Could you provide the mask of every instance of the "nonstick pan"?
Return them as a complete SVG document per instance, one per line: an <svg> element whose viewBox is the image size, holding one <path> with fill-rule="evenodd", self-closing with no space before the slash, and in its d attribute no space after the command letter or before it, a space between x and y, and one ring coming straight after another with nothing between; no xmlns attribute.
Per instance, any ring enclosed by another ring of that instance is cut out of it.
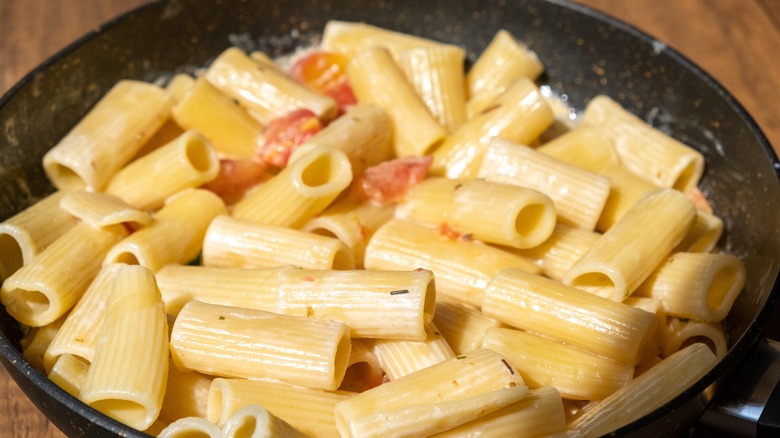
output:
<svg viewBox="0 0 780 438"><path fill-rule="evenodd" d="M620 435L653 436L684 434L704 410L713 393L728 385L731 373L747 360L759 340L776 301L780 243L775 220L780 212L779 162L763 134L745 110L713 79L675 51L632 28L583 7L560 1L528 0L509 1L303 0L270 1L254 0L174 0L150 4L118 18L70 46L33 71L0 99L0 200L0 220L9 217L54 190L42 172L41 158L117 80L131 78L162 83L177 72L195 72L232 44L246 50L262 50L274 57L315 41L328 19L359 21L460 45L468 50L468 62L473 62L498 29L507 29L537 52L547 70L539 82L550 87L577 110L597 94L608 94L636 114L704 153L707 168L701 186L717 214L724 219L726 230L720 247L742 258L748 267L747 285L724 323L731 348L721 363L688 390L658 410L616 432ZM146 436L94 411L60 389L23 359L20 352L21 331L4 310L0 310L0 359L14 379L40 409L66 434L79 437Z"/></svg>

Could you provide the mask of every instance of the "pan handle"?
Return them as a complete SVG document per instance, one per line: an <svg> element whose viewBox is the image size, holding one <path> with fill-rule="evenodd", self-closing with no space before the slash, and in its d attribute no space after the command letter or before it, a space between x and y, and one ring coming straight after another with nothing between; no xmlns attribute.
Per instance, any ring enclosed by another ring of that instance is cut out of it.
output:
<svg viewBox="0 0 780 438"><path fill-rule="evenodd" d="M768 339L760 339L754 349L741 366L723 386L719 387L713 399L697 425L698 432L712 432L737 437L761 437L780 436L780 363L780 342Z"/></svg>

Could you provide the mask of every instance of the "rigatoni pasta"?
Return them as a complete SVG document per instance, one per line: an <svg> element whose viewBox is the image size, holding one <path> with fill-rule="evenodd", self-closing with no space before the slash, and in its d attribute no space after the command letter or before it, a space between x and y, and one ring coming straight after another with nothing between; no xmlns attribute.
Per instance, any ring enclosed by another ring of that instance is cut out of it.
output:
<svg viewBox="0 0 780 438"><path fill-rule="evenodd" d="M327 208L350 183L353 176L350 163L346 155L339 150L325 146L313 148L293 162L277 175L256 189L232 207L232 216L236 218L271 225L298 228L304 225L307 221Z"/></svg>
<svg viewBox="0 0 780 438"><path fill-rule="evenodd" d="M396 217L407 218L436 227L445 224L458 233L471 236L482 241L519 248L528 248L537 246L549 238L556 224L556 208L551 199L546 195L534 189L478 180L473 181L444 178L427 178L411 189L404 202L400 204L396 210ZM501 209L490 215L483 214L496 205L502 205Z"/></svg>
<svg viewBox="0 0 780 438"><path fill-rule="evenodd" d="M395 153L399 157L424 155L430 148L444 137L447 132L431 114L407 80L387 49L377 46L364 49L353 58L347 68L347 75L355 93L360 101L379 105L390 117L394 125Z"/></svg>
<svg viewBox="0 0 780 438"><path fill-rule="evenodd" d="M332 390L338 388L346 370L350 352L349 328L343 323L276 314L264 311L190 301L182 308L174 324L170 339L170 347L173 359L177 367L225 377L258 378L269 378L314 388ZM213 355L221 356L222 360L214 362Z"/></svg>
<svg viewBox="0 0 780 438"><path fill-rule="evenodd" d="M49 179L58 189L68 189L84 187L95 190L101 190L105 184L120 168L131 160L144 144L167 119L172 102L165 90L150 84L137 81L124 80L117 83L61 141L43 157L43 166Z"/></svg>
<svg viewBox="0 0 780 438"><path fill-rule="evenodd" d="M485 290L482 307L484 313L512 326L550 337L624 363L635 365L644 353L644 347L653 340L657 328L654 314L564 285L559 282L513 268L503 270L492 278Z"/></svg>
<svg viewBox="0 0 780 438"><path fill-rule="evenodd" d="M261 268L291 265L303 268L316 269L334 269L345 270L354 268L354 258L348 247L338 239L288 228L261 224L221 215L213 220L205 234L202 250L202 258L204 266L235 268Z"/></svg>
<svg viewBox="0 0 780 438"><path fill-rule="evenodd" d="M327 25L323 45L296 53L283 61L230 48L196 76L178 75L164 89L139 87L166 101L148 111L164 124L141 134L111 162L87 183L69 172L66 159L54 168L56 176L81 189L62 192L0 225L0 247L12 250L0 262L0 275L7 276L0 293L11 314L54 309L22 341L24 357L76 396L149 434L199 433L224 436L281 432L289 436L495 436L572 435L608 432L621 424L608 409L633 386L651 395L683 388L711 363L707 354L698 355L705 367L681 378L667 362L688 345L703 343L720 358L728 345L720 322L741 286L744 265L713 249L723 226L698 189L681 187L697 178L695 154L672 148L673 161L693 160L672 189L635 174L631 163L652 159L626 155L626 139L648 127L598 127L569 120L567 135L549 127L563 106L531 81L543 68L531 50L502 30L469 73L471 118L466 119L463 49L362 24L333 22ZM43 292L17 290L19 277L45 283L51 267L85 276L66 283L77 288L50 302ZM76 229L85 247L93 233L117 232L117 238L89 249L45 255ZM206 180L169 175L182 162L192 169L208 163ZM123 110L140 120L144 115L115 99L114 108L89 116L91 123ZM484 180L507 175L539 183L537 190ZM646 390L639 379L656 374L665 388ZM575 412L588 421L565 431L565 417ZM92 131L79 128L94 141L110 136L99 125ZM731 288L706 289L723 278L734 280ZM32 213L50 215L57 221L50 229ZM141 348L151 349L151 363L138 362ZM653 133L631 139L633 145L659 138ZM519 156L490 154L496 144ZM143 314L154 320L135 327L134 316ZM627 397L647 410L641 394ZM132 393L144 376L153 383ZM603 98L589 106L591 120ZM670 264L699 266L675 271Z"/></svg>
<svg viewBox="0 0 780 438"><path fill-rule="evenodd" d="M8 313L20 322L30 326L37 327L49 324L69 311L81 297L99 271L104 257L113 246L127 235L127 231L120 225L104 228L94 228L85 223L79 223L60 237L31 261L4 281L0 290L0 298Z"/></svg>
<svg viewBox="0 0 780 438"><path fill-rule="evenodd" d="M35 203L21 212L7 219L0 223L0 280L5 280L23 265L28 263L39 253L60 236L79 222L74 217L59 207L60 201L68 193L64 191L57 191Z"/></svg>
<svg viewBox="0 0 780 438"><path fill-rule="evenodd" d="M503 268L512 267L538 273L538 267L531 262L510 253L461 236L443 235L437 228L431 228L409 221L394 219L381 227L374 235L366 250L364 265L369 270L398 270L424 268L433 271L436 278L437 292L470 305L481 306L483 290L492 276Z"/></svg>
<svg viewBox="0 0 780 438"><path fill-rule="evenodd" d="M185 189L198 187L216 178L219 171L219 163L217 154L212 144L204 137L196 131L186 131L171 142L134 161L119 171L108 182L104 192L117 196L135 208L143 210L157 210L164 204L167 198Z"/></svg>
<svg viewBox="0 0 780 438"><path fill-rule="evenodd" d="M487 108L491 101L503 93L517 78L524 77L534 81L543 72L544 68L537 55L522 43L518 41L507 31L503 29L498 31L469 71L466 77L469 97L468 106L468 112L472 117Z"/></svg>
<svg viewBox="0 0 780 438"><path fill-rule="evenodd" d="M644 196L575 263L563 277L564 283L620 302L631 294L669 254L688 232L695 219L695 209L690 201L681 192L671 189L660 189ZM656 232L648 233L652 229ZM642 260L641 264L635 261Z"/></svg>
<svg viewBox="0 0 780 438"><path fill-rule="evenodd" d="M433 273L426 270L402 271L375 271L288 269L280 273L276 311L281 314L298 316L316 319L339 321L348 325L351 337L386 338L398 340L423 341L430 335L425 331L432 319L436 300Z"/></svg>
<svg viewBox="0 0 780 438"><path fill-rule="evenodd" d="M337 110L336 103L332 98L315 93L293 80L278 69L255 61L238 48L229 48L219 55L209 67L205 74L205 78L224 93L237 101L254 117L265 126L274 118L300 108L309 109L320 118L329 120L335 117Z"/></svg>
<svg viewBox="0 0 780 438"><path fill-rule="evenodd" d="M88 370L84 384L79 394L81 400L109 416L141 430L148 428L156 420L161 408L166 386L168 362L167 322L159 292L152 272L142 266L125 266L114 275L107 305L108 310L93 360Z"/></svg>

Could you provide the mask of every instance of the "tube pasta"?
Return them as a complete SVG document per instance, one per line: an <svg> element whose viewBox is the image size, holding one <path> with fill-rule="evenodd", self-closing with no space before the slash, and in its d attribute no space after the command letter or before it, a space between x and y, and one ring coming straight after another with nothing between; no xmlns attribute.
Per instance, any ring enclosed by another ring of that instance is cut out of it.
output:
<svg viewBox="0 0 780 438"><path fill-rule="evenodd" d="M263 268L290 265L308 269L334 269L345 270L354 269L354 259L348 247L337 239L297 230L281 227L265 225L237 219L222 215L213 220L206 233L202 249L202 257L204 266L243 268Z"/></svg>
<svg viewBox="0 0 780 438"><path fill-rule="evenodd" d="M156 438L222 438L224 433L214 424L205 419L196 417L186 417L177 420L171 423L158 434Z"/></svg>
<svg viewBox="0 0 780 438"><path fill-rule="evenodd" d="M528 390L519 374L502 356L490 350L479 349L462 356L458 356L361 393L337 404L335 410L337 426L342 437L405 436L424 436L449 429L518 401L527 395Z"/></svg>
<svg viewBox="0 0 780 438"><path fill-rule="evenodd" d="M183 307L174 324L170 339L170 349L177 367L225 377L258 378L270 378L319 389L337 389L343 378L349 360L350 348L349 328L343 323L276 314L264 311L190 301ZM215 355L222 357L220 361L212 360Z"/></svg>
<svg viewBox="0 0 780 438"><path fill-rule="evenodd" d="M160 412L166 386L168 363L168 328L161 298L152 271L140 266L126 266L119 270L114 277L107 307L107 311L93 362L90 366L79 398L90 406L111 417L140 430L144 430L153 424Z"/></svg>
<svg viewBox="0 0 780 438"><path fill-rule="evenodd" d="M226 213L226 207L220 198L211 192L203 189L187 189L169 198L163 208L158 211L152 224L136 232L124 239L111 249L105 257L105 263L116 263L139 264L148 268L155 273L167 264L186 263L195 258L200 251L207 228L213 218ZM193 215L192 211L199 211L198 215Z"/></svg>
<svg viewBox="0 0 780 438"><path fill-rule="evenodd" d="M606 231L636 203L645 194L658 189L658 186L634 174L622 165L613 142L606 132L595 126L581 125L575 129L554 139L538 148L538 151L552 157L608 178L610 182L610 192L596 224L596 229L602 232Z"/></svg>
<svg viewBox="0 0 780 438"><path fill-rule="evenodd" d="M111 178L104 191L122 199L135 208L142 210L155 210L161 207L167 198L185 189L198 187L216 178L219 172L219 161L215 150L210 142L200 134L194 131L186 131L174 140L126 166Z"/></svg>
<svg viewBox="0 0 780 438"><path fill-rule="evenodd" d="M434 160L430 171L432 175L446 176L454 179L461 178L472 179L476 177L486 151L488 143L496 136L516 143L529 144L551 125L554 119L554 114L535 84L526 78L519 79L487 108L473 117L454 132L443 140L441 144L433 153Z"/></svg>
<svg viewBox="0 0 780 438"><path fill-rule="evenodd" d="M51 381L74 397L78 397L81 389L84 385L89 366L76 356L75 356L66 353L58 357L48 374L48 377Z"/></svg>
<svg viewBox="0 0 780 438"><path fill-rule="evenodd" d="M311 218L325 210L350 183L353 176L349 160L345 154L339 150L323 146L313 148L307 153L289 165L277 175L254 190L233 206L232 215L236 218L271 225L299 228Z"/></svg>
<svg viewBox="0 0 780 438"><path fill-rule="evenodd" d="M695 208L684 194L674 189L660 189L644 196L577 261L564 276L563 283L620 302L631 294L669 254L688 232L695 219ZM654 232L648 233L651 228Z"/></svg>
<svg viewBox="0 0 780 438"><path fill-rule="evenodd" d="M667 314L688 319L694 319L706 322L722 321L728 313L734 301L744 286L746 277L746 269L742 261L734 255L702 253L689 253L682 252L671 254L639 287L636 293L642 296L650 296L660 299Z"/></svg>
<svg viewBox="0 0 780 438"><path fill-rule="evenodd" d="M610 184L609 179L548 156L528 147L498 138L494 138L489 143L476 177L490 181L532 188L550 197L554 203L559 220L564 223L590 230L594 229L603 210L610 192Z"/></svg>
<svg viewBox="0 0 780 438"><path fill-rule="evenodd" d="M358 103L347 110L345 114L337 118L299 147L293 151L294 156L298 156L298 152L310 147L325 146L340 150L345 153L350 162L353 175L359 175L365 168L389 159L394 155L393 144L393 130L392 121L386 112L377 105ZM295 160L291 157L290 163Z"/></svg>
<svg viewBox="0 0 780 438"><path fill-rule="evenodd" d="M102 267L83 295L68 315L47 349L44 356L44 363L46 370L50 370L61 355L68 354L77 357L87 363L91 363L94 358L101 327L105 318L106 308L114 278L117 272L127 266L123 264L110 264Z"/></svg>
<svg viewBox="0 0 780 438"><path fill-rule="evenodd" d="M164 267L156 274L157 280L165 306L166 314L176 316L185 304L193 299L206 303L219 304L258 310L275 311L277 307L281 273L293 267L286 266L252 269L181 265L170 264Z"/></svg>
<svg viewBox="0 0 780 438"><path fill-rule="evenodd" d="M227 157L242 159L252 159L263 142L262 130L264 126L253 118L230 98L208 82L205 78L200 77L171 110L172 116L178 125L185 129L197 131L209 140L220 154Z"/></svg>
<svg viewBox="0 0 780 438"><path fill-rule="evenodd" d="M29 327L20 342L24 359L26 360L37 369L45 373L46 369L44 363L44 359L45 353L61 328L67 315L64 315L53 322L40 327Z"/></svg>
<svg viewBox="0 0 780 438"><path fill-rule="evenodd" d="M550 237L538 246L521 250L503 247L505 250L515 253L529 260L535 260L540 267L543 275L561 282L565 274L600 237L600 233L570 226L557 222Z"/></svg>
<svg viewBox="0 0 780 438"><path fill-rule="evenodd" d="M207 404L209 391L214 377L200 373L186 370L179 370L169 359L168 374L166 385L165 396L158 420L170 424L182 418L191 417L197 417L206 418L208 413Z"/></svg>
<svg viewBox="0 0 780 438"><path fill-rule="evenodd" d="M88 192L84 190L74 190L62 198L60 206L63 210L94 227L98 228L113 225L127 224L135 229L148 225L152 222L152 216L147 212L134 209L121 199L115 196L100 192Z"/></svg>
<svg viewBox="0 0 780 438"><path fill-rule="evenodd" d="M255 118L265 126L274 118L300 108L309 109L321 119L328 121L337 116L337 106L335 100L329 97L315 93L283 73L278 68L256 62L240 49L234 47L225 50L214 60L205 73L205 78L222 92L239 102Z"/></svg>
<svg viewBox="0 0 780 438"><path fill-rule="evenodd" d="M502 269L508 267L515 267L532 272L539 272L538 268L530 262L520 257L479 242L444 236L436 229L432 229L410 221L394 219L382 226L374 235L366 250L364 265L368 270L405 270L421 268L433 271L436 279L437 294L448 295L459 301L476 306L480 306L484 289L491 277Z"/></svg>
<svg viewBox="0 0 780 438"><path fill-rule="evenodd" d="M454 357L456 357L452 349L434 324L429 324L426 328L427 337L422 341L411 341L392 339L382 339L375 342L374 350L384 370L391 381Z"/></svg>
<svg viewBox="0 0 780 438"><path fill-rule="evenodd" d="M582 349L531 333L509 328L488 328L481 347L491 349L505 356L514 367L520 372L529 388L538 388L548 386L555 387L563 398L579 400L600 400L632 380L634 373L634 366L603 357Z"/></svg>
<svg viewBox="0 0 780 438"><path fill-rule="evenodd" d="M79 223L64 234L31 261L4 281L0 290L0 297L8 313L18 321L30 326L38 327L51 323L71 309L81 297L99 271L103 256L127 234L126 230L120 226L105 228L94 228L84 223Z"/></svg>
<svg viewBox="0 0 780 438"><path fill-rule="evenodd" d="M435 290L432 272L426 270L404 271L378 271L287 269L280 273L276 313L325 320L339 321L348 325L351 337L379 338L415 341L424 341L429 335L426 331L426 325L432 321L435 304Z"/></svg>
<svg viewBox="0 0 780 438"><path fill-rule="evenodd" d="M465 53L460 47L445 45L433 47L417 48L401 52L397 57L398 64L407 79L430 112L437 120L441 126L452 132L467 120L466 101L466 81L463 67L465 58Z"/></svg>
<svg viewBox="0 0 780 438"><path fill-rule="evenodd" d="M366 246L376 230L394 216L395 206L391 204L377 204L369 202L361 202L349 197L333 204L322 213L309 220L302 228L303 231L336 238L345 243L353 253L356 267L362 268Z"/></svg>
<svg viewBox="0 0 780 438"><path fill-rule="evenodd" d="M104 185L121 167L132 159L145 143L163 124L168 116L172 103L167 93L162 89L147 83L128 80L122 80L116 84L58 144L44 155L43 166L50 181L59 189L86 187L93 190L101 190Z"/></svg>
<svg viewBox="0 0 780 438"><path fill-rule="evenodd" d="M385 376L384 371L374 350L375 340L363 338L352 338L352 349L348 367L339 390L347 391L360 392L370 388L384 383Z"/></svg>
<svg viewBox="0 0 780 438"><path fill-rule="evenodd" d="M485 289L482 310L487 315L512 326L543 335L615 360L624 363L635 365L643 352L643 348L654 339L656 328L655 315L641 310L564 285L556 281L515 269L506 269L495 275Z"/></svg>
<svg viewBox="0 0 780 438"><path fill-rule="evenodd" d="M60 202L67 192L61 191L56 191L22 211L0 223L0 279L4 280L30 261L50 244L78 223L77 219L59 207Z"/></svg>
<svg viewBox="0 0 780 438"><path fill-rule="evenodd" d="M666 324L661 331L661 343L662 357L667 357L693 343L703 343L713 352L718 360L722 359L728 351L728 345L722 325L718 322L706 322L691 320L683 320L673 317L667 319Z"/></svg>
<svg viewBox="0 0 780 438"><path fill-rule="evenodd" d="M668 357L585 412L569 424L569 429L588 438L602 436L634 421L648 414L687 389L713 368L717 360L708 347L700 343L696 343ZM623 408L627 406L631 406L630 411Z"/></svg>
<svg viewBox="0 0 780 438"><path fill-rule="evenodd" d="M439 296L433 322L455 354L460 355L481 347L485 333L490 327L506 327L503 323L486 316L476 307L458 302L445 296Z"/></svg>
<svg viewBox="0 0 780 438"><path fill-rule="evenodd" d="M719 217L701 210L696 210L696 218L689 232L675 249L677 251L697 252L706 253L712 252L715 248L718 241L722 235L723 231L723 222Z"/></svg>
<svg viewBox="0 0 780 438"><path fill-rule="evenodd" d="M185 73L180 73L173 76L165 86L165 90L175 104L181 101L184 96L196 83L196 79Z"/></svg>
<svg viewBox="0 0 780 438"><path fill-rule="evenodd" d="M349 22L334 20L329 20L323 31L321 46L324 50L338 52L352 57L367 48L375 46L385 47L394 55L407 50L422 47L437 47L445 44L429 39L393 31L362 23Z"/></svg>
<svg viewBox="0 0 780 438"><path fill-rule="evenodd" d="M693 189L697 184L703 172L704 159L701 153L654 128L629 112L607 96L601 95L590 100L583 114L583 123L600 126L612 139L623 164L633 172L662 187L674 188L684 192Z"/></svg>
<svg viewBox="0 0 780 438"><path fill-rule="evenodd" d="M262 406L272 414L288 423L298 430L311 437L339 437L335 422L334 407L340 401L350 398L353 394L345 391L328 391L288 385L284 383L254 380L216 378L213 382L208 397L208 419L219 425L224 425L232 415L247 405L254 404Z"/></svg>
<svg viewBox="0 0 780 438"><path fill-rule="evenodd" d="M471 235L475 238L486 242L510 246L517 248L527 248L537 246L550 237L556 222L556 209L551 199L537 190L505 184L476 180L472 181L443 178L427 178L417 184L410 190L405 199L396 209L396 217L410 219L433 226L438 226L444 223L458 233ZM486 215L496 205L502 205L501 209L494 214Z"/></svg>
<svg viewBox="0 0 780 438"><path fill-rule="evenodd" d="M507 31L503 29L498 31L466 75L467 88L470 98L468 102L468 113L472 116L478 114L490 105L493 100L500 95L519 78L524 77L534 81L543 72L544 68L537 55L522 43L518 41Z"/></svg>
<svg viewBox="0 0 780 438"><path fill-rule="evenodd" d="M380 46L376 46L365 49L352 58L346 69L348 80L359 102L375 104L382 108L389 115L394 127L394 148L396 156L421 156L446 135L446 129L441 126L431 114L410 85L388 50Z"/></svg>
<svg viewBox="0 0 780 438"><path fill-rule="evenodd" d="M222 437L227 438L306 438L307 436L279 418L275 416L259 405L252 404L246 406L233 414L227 421L222 430Z"/></svg>
<svg viewBox="0 0 780 438"><path fill-rule="evenodd" d="M500 438L514 436L527 438L548 437L564 433L566 429L566 420L561 396L554 387L543 387L530 390L527 396L519 401L496 411L452 429L432 436L436 438L471 438L475 437L494 438Z"/></svg>

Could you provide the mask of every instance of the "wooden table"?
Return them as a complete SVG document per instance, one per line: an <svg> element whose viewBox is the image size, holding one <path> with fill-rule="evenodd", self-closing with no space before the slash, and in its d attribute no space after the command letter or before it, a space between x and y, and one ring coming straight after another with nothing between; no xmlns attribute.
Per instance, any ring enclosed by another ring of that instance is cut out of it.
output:
<svg viewBox="0 0 780 438"><path fill-rule="evenodd" d="M576 0L632 24L681 52L711 74L741 102L765 132L776 151L780 151L780 68L774 58L780 45L780 2L773 0ZM45 59L96 26L149 0L1 0L0 8L0 94L4 93L25 74ZM0 366L0 438L41 438L64 437L29 401Z"/></svg>

